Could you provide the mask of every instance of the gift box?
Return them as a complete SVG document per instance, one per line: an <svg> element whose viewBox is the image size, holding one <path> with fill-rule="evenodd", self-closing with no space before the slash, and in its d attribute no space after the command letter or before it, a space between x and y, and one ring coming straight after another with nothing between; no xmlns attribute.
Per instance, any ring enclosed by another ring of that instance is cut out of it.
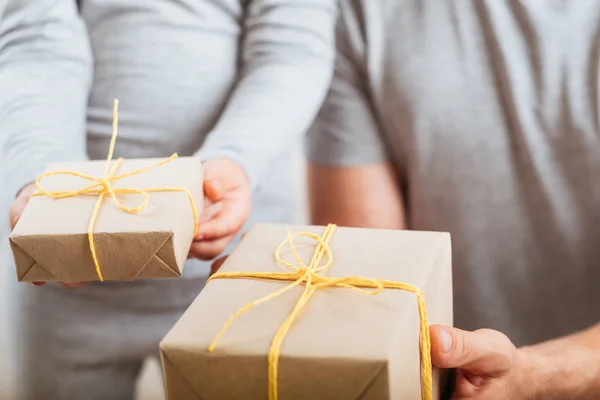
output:
<svg viewBox="0 0 600 400"><path fill-rule="evenodd" d="M67 283L106 280L128 281L138 279L175 277L180 276L194 236L203 199L202 169L200 159L193 157L178 158L175 154L167 159L112 159L117 132L115 128L107 160L52 165L38 180L38 191L30 200L9 238L19 282L58 281Z"/></svg>
<svg viewBox="0 0 600 400"><path fill-rule="evenodd" d="M332 400L439 399L445 381L443 372L431 367L428 324L452 325L452 291L450 235L445 233L362 229L335 227L300 227L264 224L253 226L198 297L159 345L168 400L183 399L221 400L246 399L294 400L307 399Z"/></svg>

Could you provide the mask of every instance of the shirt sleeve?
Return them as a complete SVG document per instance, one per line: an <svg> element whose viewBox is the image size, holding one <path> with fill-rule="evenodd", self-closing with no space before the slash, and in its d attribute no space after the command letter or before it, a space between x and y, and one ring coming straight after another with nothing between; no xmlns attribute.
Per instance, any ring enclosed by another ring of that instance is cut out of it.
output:
<svg viewBox="0 0 600 400"><path fill-rule="evenodd" d="M84 25L78 14L75 0L0 0L6 4L0 17L0 142L2 169L9 196L14 196L26 184L33 181L52 161L86 160L85 126L88 95L92 77L92 64L89 44Z"/></svg>
<svg viewBox="0 0 600 400"><path fill-rule="evenodd" d="M308 160L315 164L329 166L350 167L383 162L387 157L373 109L373 105L369 96L366 60L366 44L354 11L342 6L342 10L336 31L336 45L337 51L333 80L323 105L307 135L306 151Z"/></svg>
<svg viewBox="0 0 600 400"><path fill-rule="evenodd" d="M337 16L337 0L252 0L248 5L243 23L244 31L242 40L240 77L216 126L209 134L199 153L204 160L223 157L235 160L245 169L253 189L258 186L268 170L273 167L273 160L300 140L312 122L324 99L333 74L335 21Z"/></svg>

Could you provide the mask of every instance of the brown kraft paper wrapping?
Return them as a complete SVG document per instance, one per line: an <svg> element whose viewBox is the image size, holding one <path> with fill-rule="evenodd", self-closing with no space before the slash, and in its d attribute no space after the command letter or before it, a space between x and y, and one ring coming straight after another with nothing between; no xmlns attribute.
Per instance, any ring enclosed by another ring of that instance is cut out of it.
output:
<svg viewBox="0 0 600 400"><path fill-rule="evenodd" d="M284 339L279 359L278 395L281 400L317 399L322 400L421 400L421 367L419 349L419 317L415 293L386 289L373 297L347 288L328 287L318 290L294 323ZM236 319L220 340L212 353L207 350L217 334L234 313L246 304L282 288L290 283L249 279L218 279L210 282L161 343L161 354L168 400L231 400L235 399L262 400L268 398L267 357L274 335L292 310L304 289L302 284L274 299L258 305ZM453 325L451 257L450 235L446 233L362 229L338 227L329 242L335 259L323 275L337 277L356 276L397 281L414 285L424 294L429 324ZM273 258L275 250L286 237L286 231L306 231L321 235L325 228L258 224L253 227L223 265L219 272L289 272ZM297 251L307 266L317 245L309 238L299 237L294 240ZM434 369L433 398L437 400L445 383L441 371ZM297 264L289 251L285 249L282 253L284 260Z"/></svg>
<svg viewBox="0 0 600 400"><path fill-rule="evenodd" d="M127 281L138 279L175 277L180 276L192 241L195 225L192 207L188 195L183 192L159 192L149 192L149 202L144 209L136 213L128 213L118 208L109 195L104 198L93 231L93 236L98 260L104 280ZM57 199L44 196L35 196L31 198L9 239L15 262L18 280L23 282L44 281L59 281L67 283L94 281L99 280L91 254L88 236L88 228L98 197L94 195L81 195L76 197ZM113 188L128 188L139 189L168 187L188 189L200 214L203 199L202 186L202 169L200 159L193 157L182 157L138 174L112 182ZM77 177L65 175L55 175L42 178L41 185L48 191L66 191L77 190L94 183ZM105 169L106 159L81 163L68 163L52 165L47 171L68 170L102 178ZM165 159L131 159L123 161L115 175L121 175L159 162ZM127 207L137 207L145 198L139 194L118 194L117 199Z"/></svg>

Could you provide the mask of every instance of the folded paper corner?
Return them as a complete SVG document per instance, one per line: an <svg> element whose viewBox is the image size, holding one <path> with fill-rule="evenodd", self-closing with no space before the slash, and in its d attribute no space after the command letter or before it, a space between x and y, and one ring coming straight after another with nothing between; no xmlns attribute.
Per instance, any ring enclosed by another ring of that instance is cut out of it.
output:
<svg viewBox="0 0 600 400"><path fill-rule="evenodd" d="M21 245L22 240L26 240L27 236L15 235L9 235L9 242L13 256L18 282L46 281L50 281L55 279L52 273L45 268L36 260L25 251Z"/></svg>
<svg viewBox="0 0 600 400"><path fill-rule="evenodd" d="M189 381L184 376L174 363L169 357L169 348L161 341L160 348L160 354L163 372L163 376L165 389L165 393L167 400L177 400L181 399L190 400L209 400L201 397Z"/></svg>

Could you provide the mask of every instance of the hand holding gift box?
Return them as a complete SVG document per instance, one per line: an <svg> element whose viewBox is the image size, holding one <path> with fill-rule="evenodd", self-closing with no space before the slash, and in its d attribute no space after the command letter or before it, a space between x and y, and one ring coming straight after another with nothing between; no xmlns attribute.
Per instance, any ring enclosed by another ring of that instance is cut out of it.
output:
<svg viewBox="0 0 600 400"><path fill-rule="evenodd" d="M328 227L322 237L318 235L323 228L310 227L307 234L301 233L287 239L277 247L286 234L285 226L256 224L160 345L168 399L311 399L439 399L442 383L439 370L432 370L429 352L428 322L452 326L451 256L449 234L438 233L375 230ZM283 252L286 243L292 252ZM426 313L425 300L430 308Z"/></svg>
<svg viewBox="0 0 600 400"><path fill-rule="evenodd" d="M118 160L111 162L117 135L117 101L115 101L114 131L107 160L55 165L37 179L36 185L38 190L30 200L9 238L19 280L29 282L59 281L67 283L101 280L129 280L180 276L198 224L198 216L202 202L202 170L200 160L192 157L178 158L176 154L164 160L150 159Z"/></svg>

